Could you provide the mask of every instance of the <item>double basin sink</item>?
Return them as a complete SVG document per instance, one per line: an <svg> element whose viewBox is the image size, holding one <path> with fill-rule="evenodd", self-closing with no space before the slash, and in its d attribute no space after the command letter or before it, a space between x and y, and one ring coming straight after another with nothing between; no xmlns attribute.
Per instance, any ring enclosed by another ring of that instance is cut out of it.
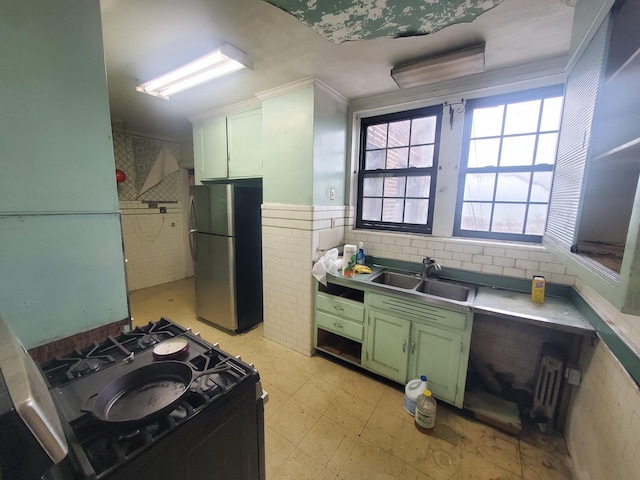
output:
<svg viewBox="0 0 640 480"><path fill-rule="evenodd" d="M475 296L475 286L468 286L457 283L437 279L424 279L419 276L392 272L384 270L369 280L372 283L392 287L420 296L425 295L453 302L467 304L471 304Z"/></svg>

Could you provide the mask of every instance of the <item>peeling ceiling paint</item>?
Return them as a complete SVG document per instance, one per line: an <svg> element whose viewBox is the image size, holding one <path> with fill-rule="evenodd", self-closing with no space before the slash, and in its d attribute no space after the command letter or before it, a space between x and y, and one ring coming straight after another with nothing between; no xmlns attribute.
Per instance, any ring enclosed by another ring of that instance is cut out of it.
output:
<svg viewBox="0 0 640 480"><path fill-rule="evenodd" d="M389 37L393 38L424 35L436 32L452 24L471 22L478 16L500 4L504 0L264 0L267 2L291 14L325 38L337 44L345 42Z"/></svg>

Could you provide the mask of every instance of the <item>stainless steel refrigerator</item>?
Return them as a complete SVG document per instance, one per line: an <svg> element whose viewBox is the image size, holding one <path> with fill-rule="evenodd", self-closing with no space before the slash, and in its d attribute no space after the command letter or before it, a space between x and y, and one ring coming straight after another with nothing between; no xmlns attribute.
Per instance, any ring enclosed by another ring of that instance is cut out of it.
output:
<svg viewBox="0 0 640 480"><path fill-rule="evenodd" d="M231 331L242 332L261 322L263 313L261 235L261 215L262 187L225 184L191 186L191 199L189 217L189 235L191 252L194 263L196 310L197 317Z"/></svg>

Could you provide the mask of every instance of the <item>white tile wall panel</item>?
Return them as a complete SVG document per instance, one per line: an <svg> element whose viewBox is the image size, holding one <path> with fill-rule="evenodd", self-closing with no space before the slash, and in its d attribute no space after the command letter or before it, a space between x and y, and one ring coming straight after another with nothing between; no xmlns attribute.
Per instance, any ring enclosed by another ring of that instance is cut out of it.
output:
<svg viewBox="0 0 640 480"><path fill-rule="evenodd" d="M306 355L311 355L313 351L312 339L314 279L311 275L312 261L322 255L315 249L332 247L335 245L320 245L320 240L332 241L336 238L344 238L341 231L339 236L319 233L337 228L343 230L342 226L347 219L347 209L343 207L322 207L276 204L262 204L263 243L264 299L264 336L274 341Z"/></svg>
<svg viewBox="0 0 640 480"><path fill-rule="evenodd" d="M128 289L131 291L180 279L185 277L183 231L181 204L166 204L167 214L160 214L158 209L149 209L145 203L133 201L121 201L120 208L122 215L124 247L125 251Z"/></svg>

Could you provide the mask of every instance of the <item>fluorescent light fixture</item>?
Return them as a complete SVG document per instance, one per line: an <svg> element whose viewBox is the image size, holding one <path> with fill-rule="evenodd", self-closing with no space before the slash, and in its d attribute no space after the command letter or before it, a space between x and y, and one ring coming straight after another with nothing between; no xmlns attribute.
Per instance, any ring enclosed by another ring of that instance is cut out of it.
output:
<svg viewBox="0 0 640 480"><path fill-rule="evenodd" d="M226 43L220 48L166 74L135 87L137 91L166 99L171 95L196 86L224 75L246 68L252 69L253 65L246 54Z"/></svg>
<svg viewBox="0 0 640 480"><path fill-rule="evenodd" d="M400 88L407 88L439 82L477 73L484 72L484 57L485 43L478 45L413 62L395 67L391 70L391 76Z"/></svg>

